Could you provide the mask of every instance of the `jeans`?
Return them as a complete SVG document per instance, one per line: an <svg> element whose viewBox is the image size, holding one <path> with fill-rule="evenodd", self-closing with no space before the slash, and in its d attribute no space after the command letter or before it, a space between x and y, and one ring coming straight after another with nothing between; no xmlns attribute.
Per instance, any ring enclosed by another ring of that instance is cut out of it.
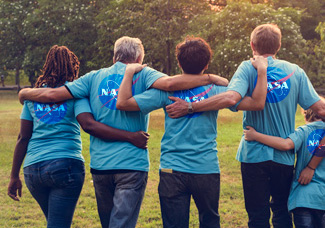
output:
<svg viewBox="0 0 325 228"><path fill-rule="evenodd" d="M324 210L320 210L308 208L297 208L293 210L294 219L294 223L296 228L325 228L325 212Z"/></svg>
<svg viewBox="0 0 325 228"><path fill-rule="evenodd" d="M80 160L65 158L61 159L57 159L49 160L37 163L24 168L24 176L26 185L29 190L40 206L47 220L47 228L67 228L71 226L72 219L77 202L83 185L85 174L84 163Z"/></svg>
<svg viewBox="0 0 325 228"><path fill-rule="evenodd" d="M199 215L200 228L216 228L220 227L220 219L218 211L220 190L220 174L195 174L180 172L167 173L160 171L160 180L158 188L163 224L165 228L189 228L189 218L190 200L192 195L198 209Z"/></svg>
<svg viewBox="0 0 325 228"><path fill-rule="evenodd" d="M255 163L241 163L241 167L245 204L249 219L248 226L251 228L266 228L270 227L269 221L270 215L270 206L273 213L272 221L274 228L292 228L292 217L287 208L287 203L291 184L293 176L293 166L284 165L270 161Z"/></svg>
<svg viewBox="0 0 325 228"><path fill-rule="evenodd" d="M134 228L136 225L147 182L148 174L147 172L137 171L131 171L126 173L106 174L92 174L96 197L98 211L102 227L105 228L113 228L117 227L124 228Z"/></svg>

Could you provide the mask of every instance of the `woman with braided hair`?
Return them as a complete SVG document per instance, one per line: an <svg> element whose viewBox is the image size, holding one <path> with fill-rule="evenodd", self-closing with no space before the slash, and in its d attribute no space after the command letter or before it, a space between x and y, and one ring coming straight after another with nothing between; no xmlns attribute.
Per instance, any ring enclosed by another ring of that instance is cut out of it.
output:
<svg viewBox="0 0 325 228"><path fill-rule="evenodd" d="M79 122L85 131L101 139L116 140L127 141L137 146L143 148L147 145L148 135L142 131L136 132L129 132L113 128L101 123L95 121L91 113L88 99L76 100L75 98L57 103L41 103L29 101L24 102L23 110L21 116L21 124L20 131L14 153L10 182L8 188L8 195L17 202L21 196L22 185L19 175L20 169L24 159L24 176L26 185L29 190L40 206L47 220L47 227L56 227L65 228L71 226L74 210L82 188L85 176L84 161L81 151L81 143ZM49 87L59 87L78 78L79 68L79 62L77 56L66 47L55 45L49 50L42 72L44 73L38 79L35 85L36 88Z"/></svg>

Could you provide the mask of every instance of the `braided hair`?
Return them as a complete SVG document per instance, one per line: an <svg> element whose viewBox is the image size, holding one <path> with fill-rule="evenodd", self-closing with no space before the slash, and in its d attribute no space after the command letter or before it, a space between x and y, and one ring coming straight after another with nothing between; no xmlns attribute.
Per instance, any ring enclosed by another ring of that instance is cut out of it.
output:
<svg viewBox="0 0 325 228"><path fill-rule="evenodd" d="M36 88L41 87L45 85L52 88L64 85L66 81L70 82L78 78L79 71L79 67L80 63L77 56L71 51L67 47L63 46L53 45L47 55L45 63L42 70L43 75L39 76L35 85Z"/></svg>

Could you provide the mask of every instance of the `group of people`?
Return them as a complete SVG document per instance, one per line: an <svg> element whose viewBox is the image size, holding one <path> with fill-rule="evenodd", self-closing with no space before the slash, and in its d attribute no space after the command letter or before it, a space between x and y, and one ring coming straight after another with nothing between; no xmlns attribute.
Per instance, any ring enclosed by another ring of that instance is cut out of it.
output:
<svg viewBox="0 0 325 228"><path fill-rule="evenodd" d="M171 77L142 64L144 56L144 47L138 38L122 37L115 42L113 63L111 67L93 71L79 78L79 62L77 56L64 46L53 46L48 53L43 69L43 75L38 78L35 88L20 90L19 99L24 104L21 116L21 127L15 150L8 195L15 200L19 200L22 186L19 173L24 160L24 176L27 187L40 206L47 220L47 227L70 227L75 207L81 191L85 175L84 162L81 152L81 143L79 125L90 135L90 164L99 215L102 227L135 227L146 187L149 167L149 157L147 148L148 134L148 114L155 109L165 108L165 132L161 141L160 178L158 189L162 218L164 228L184 228L189 226L189 209L192 196L198 209L200 228L220 227L219 205L220 185L220 173L216 142L218 109L228 108L233 111L243 110L243 133L236 159L240 160L246 210L249 218L248 227L269 228L270 207L273 213L272 222L274 227L292 228L292 211L294 215L295 227L325 227L325 162L321 160L325 154L320 142L325 135L325 102L318 96L305 73L299 66L275 57L281 46L281 31L275 24L264 24L255 28L251 35L252 59L241 63L230 82L216 75L203 73L207 70L212 54L209 44L200 37L188 37L176 46L176 57L183 74ZM303 108L307 125L294 129L297 103ZM297 158L294 173L295 153Z"/></svg>

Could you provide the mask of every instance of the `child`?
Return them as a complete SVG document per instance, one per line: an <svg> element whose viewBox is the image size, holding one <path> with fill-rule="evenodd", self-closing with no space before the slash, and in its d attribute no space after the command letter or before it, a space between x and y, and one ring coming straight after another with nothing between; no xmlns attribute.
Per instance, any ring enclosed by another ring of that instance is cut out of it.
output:
<svg viewBox="0 0 325 228"><path fill-rule="evenodd" d="M289 135L286 139L279 137L271 136L256 132L254 128L247 126L248 130L244 130L245 140L250 141L254 140L279 150L285 151L294 149L295 153L297 153L297 158L295 168L295 174L291 188L288 203L288 207L289 211L293 212L294 217L294 221L296 228L309 227L325 227L325 161L322 160L325 155L322 137L323 139L325 135L325 124L322 118L316 114L309 108L304 114L306 125L297 128L295 132Z"/></svg>

